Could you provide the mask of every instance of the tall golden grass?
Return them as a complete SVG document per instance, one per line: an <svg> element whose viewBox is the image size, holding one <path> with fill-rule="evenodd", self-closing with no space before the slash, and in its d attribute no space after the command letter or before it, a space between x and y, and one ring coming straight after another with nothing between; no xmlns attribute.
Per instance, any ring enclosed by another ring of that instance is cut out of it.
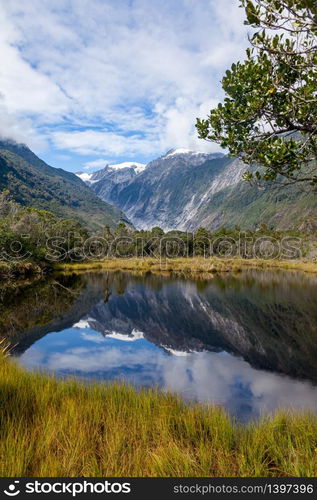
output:
<svg viewBox="0 0 317 500"><path fill-rule="evenodd" d="M0 416L0 476L87 476L175 476L317 476L317 421L313 415L281 412L274 416L246 426L235 424L221 408L194 404L186 405L177 396L161 393L155 390L143 390L137 393L132 387L116 384L100 384L88 385L72 380L58 380L45 375L26 372L8 357L0 355L0 385L1 389Z"/></svg>
<svg viewBox="0 0 317 500"><path fill-rule="evenodd" d="M194 274L199 273L210 273L211 277L213 273L220 272L238 272L244 269L277 269L299 271L311 273L317 273L317 262L305 262L297 260L288 261L284 260L277 260L229 258L221 258L217 257L205 258L204 257L163 259L143 258L110 258L106 260L98 261L90 261L79 263L59 263L55 265L55 269L66 271L84 271L96 269L103 270L123 270L168 272Z"/></svg>

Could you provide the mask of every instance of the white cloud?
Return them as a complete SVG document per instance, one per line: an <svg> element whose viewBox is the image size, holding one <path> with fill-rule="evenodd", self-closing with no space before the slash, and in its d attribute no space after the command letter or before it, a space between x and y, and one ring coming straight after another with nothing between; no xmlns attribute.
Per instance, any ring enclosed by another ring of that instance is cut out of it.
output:
<svg viewBox="0 0 317 500"><path fill-rule="evenodd" d="M128 8L126 0L97 0L69 2L65 0L35 0L23 3L18 0L12 0L2 4L0 12L0 48L1 52L0 91L7 115L19 125L8 125L8 131L16 137L24 134L27 141L33 136L51 140L54 147L69 150L80 155L97 155L145 157L161 153L172 147L185 147L212 150L216 147L198 140L194 125L196 116L203 116L222 96L219 81L224 71L234 60L243 57L246 44L246 28L243 24L243 10L238 8L238 0L181 0L177 2L134 0Z"/></svg>
<svg viewBox="0 0 317 500"><path fill-rule="evenodd" d="M0 138L13 140L17 142L27 143L30 147L40 151L46 148L47 146L46 136L37 134L34 129L32 121L30 118L13 113L9 113L6 106L3 104L3 100L0 94Z"/></svg>
<svg viewBox="0 0 317 500"><path fill-rule="evenodd" d="M23 58L19 47L24 41L18 33L9 17L4 14L3 9L0 12L0 47L1 57L0 88L4 106L12 113L43 115L51 120L60 119L61 115L68 110L67 103L67 98L58 85L52 78L39 71Z"/></svg>
<svg viewBox="0 0 317 500"><path fill-rule="evenodd" d="M120 134L112 132L87 129L86 131L66 132L53 132L51 136L54 143L58 148L65 149L84 155L103 154L108 154L112 156L119 156L126 154L134 156L136 153L147 155L157 150L150 137L145 138L136 134L128 136L124 136Z"/></svg>
<svg viewBox="0 0 317 500"><path fill-rule="evenodd" d="M98 159L93 161L87 162L84 165L84 169L87 170L93 170L93 169L105 167L109 162L107 160L103 159Z"/></svg>

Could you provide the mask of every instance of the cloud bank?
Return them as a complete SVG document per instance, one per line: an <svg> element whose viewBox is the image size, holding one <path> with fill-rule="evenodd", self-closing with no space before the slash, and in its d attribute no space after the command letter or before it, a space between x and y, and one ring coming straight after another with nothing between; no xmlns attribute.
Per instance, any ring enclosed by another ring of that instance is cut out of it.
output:
<svg viewBox="0 0 317 500"><path fill-rule="evenodd" d="M238 0L181 0L174 2L168 0L66 0L21 2L17 0L9 0L0 6L0 48L1 52L0 81L1 135L25 141L36 149L45 146L60 154L70 153L79 158L93 161L93 157L105 156L111 160L126 158L143 161L174 147L183 147L207 151L216 151L216 146L198 140L194 125L196 116L204 116L222 97L220 82L222 74L235 60L243 58L247 43L246 28L243 24L244 11L240 9Z"/></svg>

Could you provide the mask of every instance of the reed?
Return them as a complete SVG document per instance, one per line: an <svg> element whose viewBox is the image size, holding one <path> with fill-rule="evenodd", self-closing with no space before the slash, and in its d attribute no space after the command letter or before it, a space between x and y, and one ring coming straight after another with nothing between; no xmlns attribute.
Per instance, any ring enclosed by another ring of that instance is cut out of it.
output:
<svg viewBox="0 0 317 500"><path fill-rule="evenodd" d="M0 411L0 476L52 477L141 476L317 476L317 421L314 415L282 412L246 426L235 423L230 419L223 409L213 406L183 403L177 396L153 390L136 391L132 387L120 384L86 384L73 380L57 380L53 377L37 373L27 372L6 356L0 355L1 400Z"/></svg>
<svg viewBox="0 0 317 500"><path fill-rule="evenodd" d="M160 272L196 274L199 273L208 273L211 275L218 272L240 272L246 269L264 269L298 271L310 273L317 273L317 262L308 262L296 260L287 261L285 260L276 260L229 258L221 258L217 257L205 258L200 257L192 258L187 258L160 259L146 258L130 258L126 259L116 258L110 258L106 260L81 262L82 263L60 263L55 265L56 270L71 271L108 270L147 271Z"/></svg>

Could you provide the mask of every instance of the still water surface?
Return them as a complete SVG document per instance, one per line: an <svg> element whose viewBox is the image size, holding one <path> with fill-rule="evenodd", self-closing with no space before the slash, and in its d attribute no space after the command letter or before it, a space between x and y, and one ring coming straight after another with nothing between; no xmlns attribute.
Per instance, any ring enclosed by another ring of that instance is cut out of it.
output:
<svg viewBox="0 0 317 500"><path fill-rule="evenodd" d="M73 375L85 379L124 380L138 387L155 386L181 394L184 399L221 404L234 416L245 421L281 407L317 410L317 281L315 277L295 274L248 271L237 276L225 275L208 279L190 280L150 274L144 276L118 272L89 273L80 275L56 276L47 283L29 287L4 298L2 303L0 326L15 345L14 354L26 368L53 372L60 376Z"/></svg>

